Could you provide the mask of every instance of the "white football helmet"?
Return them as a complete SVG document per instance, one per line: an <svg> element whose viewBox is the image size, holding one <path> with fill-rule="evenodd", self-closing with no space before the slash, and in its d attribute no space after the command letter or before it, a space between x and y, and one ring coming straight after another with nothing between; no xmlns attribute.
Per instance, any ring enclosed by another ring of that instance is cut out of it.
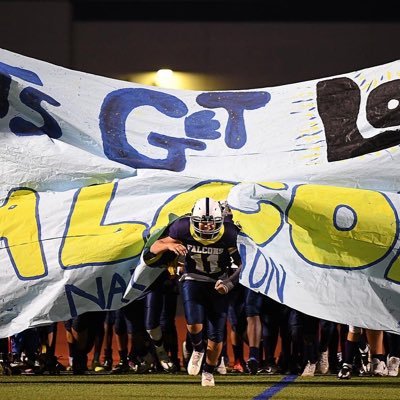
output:
<svg viewBox="0 0 400 400"><path fill-rule="evenodd" d="M196 202L192 210L192 214L190 218L191 223L196 234L200 237L206 239L211 239L215 238L221 229L223 225L223 219L222 210L220 204L215 200L211 198L207 197L206 198L202 198L197 201ZM201 228L200 225L201 224L209 225L207 229ZM210 229L210 224L212 226Z"/></svg>

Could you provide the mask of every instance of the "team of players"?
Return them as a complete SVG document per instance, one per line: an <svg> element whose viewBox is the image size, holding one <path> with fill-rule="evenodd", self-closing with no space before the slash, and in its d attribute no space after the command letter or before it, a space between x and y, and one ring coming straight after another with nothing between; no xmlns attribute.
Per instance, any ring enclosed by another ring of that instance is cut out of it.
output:
<svg viewBox="0 0 400 400"><path fill-rule="evenodd" d="M386 334L388 354L384 354L383 333L367 331L367 343L361 330L351 327L345 339L346 327L342 327L341 347L344 351L344 359L341 364L337 358L337 350L339 341L337 324L305 315L262 295L245 288L238 283L241 265L240 256L236 245L239 229L232 221L229 209L211 198L202 198L195 203L191 215L177 219L167 228L162 237L147 246L144 253L144 258L149 267L164 265L165 270L141 298L115 312L86 313L66 323L73 373L80 374L86 372L88 363L87 354L95 346L93 365L94 371L111 370L115 373L132 371L141 373L157 369L173 373L181 368L178 357L178 338L175 325L175 317L178 293L181 294L187 325L187 336L183 353L188 374L197 375L201 372L201 385L206 386L215 386L214 371L224 372L226 360L226 329L228 317L232 328L231 337L235 361L233 371L255 374L263 370L268 373L290 373L311 376L316 372L327 373L330 365L331 372L337 370L339 379L348 379L357 367L357 355L360 360L358 368L362 373L371 372L377 375L397 375L400 362L400 344L397 335ZM34 363L34 351L37 343L29 339L21 340L18 334L13 338L14 354L25 353L31 370L35 370ZM39 363L40 368L55 372L62 369L54 355L54 345L48 343L53 332L50 327L46 333L45 368ZM113 330L117 337L120 362L112 368L111 337ZM243 357L243 340L249 345L249 356L246 363ZM281 341L281 351L279 359L275 360L275 351L279 336ZM104 339L104 363L100 364L100 350ZM6 371L12 371L13 363L2 361ZM6 354L5 348L0 348L0 354ZM191 349L190 359L186 352ZM387 367L384 359L388 356Z"/></svg>

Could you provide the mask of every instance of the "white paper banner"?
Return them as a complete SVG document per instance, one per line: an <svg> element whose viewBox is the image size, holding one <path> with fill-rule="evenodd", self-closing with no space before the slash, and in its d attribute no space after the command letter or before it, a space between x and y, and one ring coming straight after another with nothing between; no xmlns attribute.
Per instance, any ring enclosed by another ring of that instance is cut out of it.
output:
<svg viewBox="0 0 400 400"><path fill-rule="evenodd" d="M399 165L400 121L400 61L334 77L278 87L239 91L203 92L168 90L110 79L66 69L0 49L0 190L1 282L0 335L5 336L36 324L65 319L85 311L121 307L123 292L130 299L138 295L149 282L149 269L137 270L132 289L129 279L138 264L146 235L169 223L169 214L181 215L189 211L196 198L209 195L221 200L229 197L236 218L243 226L240 247L245 264L241 282L306 313L345 323L400 332L397 265ZM285 271L285 284L279 283Z"/></svg>

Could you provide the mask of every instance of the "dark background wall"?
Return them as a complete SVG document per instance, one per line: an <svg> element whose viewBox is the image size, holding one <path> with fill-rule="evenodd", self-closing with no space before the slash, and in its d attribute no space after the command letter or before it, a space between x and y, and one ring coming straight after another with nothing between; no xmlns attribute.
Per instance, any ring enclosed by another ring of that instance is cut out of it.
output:
<svg viewBox="0 0 400 400"><path fill-rule="evenodd" d="M254 1L250 0L234 1L223 0L209 1L195 0L163 1L143 0L123 1L67 0L29 1L9 0L0 2L0 47L9 50L71 68L105 76L114 77L130 73L155 70L165 67L188 72L204 72L220 76L221 88L241 89L278 85L335 75L400 59L400 18L390 3L369 5L365 2L351 6L351 2L288 2Z"/></svg>

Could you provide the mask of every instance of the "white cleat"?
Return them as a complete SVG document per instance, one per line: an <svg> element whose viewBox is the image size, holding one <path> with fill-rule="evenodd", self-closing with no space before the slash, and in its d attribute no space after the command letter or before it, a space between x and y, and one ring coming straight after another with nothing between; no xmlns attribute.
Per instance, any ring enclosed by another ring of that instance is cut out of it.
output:
<svg viewBox="0 0 400 400"><path fill-rule="evenodd" d="M371 362L372 371L372 375L377 376L387 376L388 374L388 369L384 361L381 361L377 358L373 358Z"/></svg>
<svg viewBox="0 0 400 400"><path fill-rule="evenodd" d="M389 376L398 376L400 362L400 358L392 356L393 357L388 358L387 367Z"/></svg>
<svg viewBox="0 0 400 400"><path fill-rule="evenodd" d="M215 386L215 382L213 374L206 372L202 372L202 379L201 384L204 388L206 386L211 387Z"/></svg>
<svg viewBox="0 0 400 400"><path fill-rule="evenodd" d="M329 364L328 355L328 351L325 351L320 353L319 361L317 362L316 371L321 374L327 374L329 370Z"/></svg>
<svg viewBox="0 0 400 400"><path fill-rule="evenodd" d="M224 357L221 357L221 361L219 365L217 366L216 370L219 374L224 375L228 374L227 373L227 369L225 364Z"/></svg>
<svg viewBox="0 0 400 400"><path fill-rule="evenodd" d="M204 352L194 351L193 351L190 359L188 364L187 371L189 375L193 375L194 376L199 374L202 365L202 361L204 356Z"/></svg>
<svg viewBox="0 0 400 400"><path fill-rule="evenodd" d="M316 363L311 363L309 360L307 364L305 367L303 372L301 376L305 377L306 376L314 376L315 374L316 367Z"/></svg>

